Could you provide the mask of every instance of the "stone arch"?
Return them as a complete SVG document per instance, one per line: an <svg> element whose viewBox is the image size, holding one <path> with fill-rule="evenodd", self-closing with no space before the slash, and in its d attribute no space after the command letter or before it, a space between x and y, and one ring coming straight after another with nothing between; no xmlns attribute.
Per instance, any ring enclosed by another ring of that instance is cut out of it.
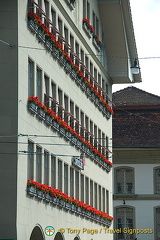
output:
<svg viewBox="0 0 160 240"><path fill-rule="evenodd" d="M33 228L35 229L33 229L29 240L45 240L42 228L38 225Z"/></svg>
<svg viewBox="0 0 160 240"><path fill-rule="evenodd" d="M57 232L55 236L54 240L65 240L63 235L59 232Z"/></svg>

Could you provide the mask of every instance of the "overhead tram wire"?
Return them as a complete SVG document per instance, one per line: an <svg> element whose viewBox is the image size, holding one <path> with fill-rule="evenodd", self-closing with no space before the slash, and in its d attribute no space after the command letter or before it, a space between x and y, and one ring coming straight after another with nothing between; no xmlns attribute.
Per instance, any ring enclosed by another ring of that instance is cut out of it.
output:
<svg viewBox="0 0 160 240"><path fill-rule="evenodd" d="M24 48L28 49L39 50L45 50L46 52L46 49L44 48L39 48L27 46L16 45L12 45L11 43L6 42L2 40L0 40L0 42L13 48L14 47ZM160 59L160 56L155 56L151 57L137 57L137 60L152 59ZM106 56L109 58L117 58L132 59L136 59L134 58L130 58L122 56ZM93 56L91 55L98 56L104 56L102 55L91 54L87 53L89 54L86 53L85 55L89 55ZM82 53L78 53L76 54L80 54Z"/></svg>

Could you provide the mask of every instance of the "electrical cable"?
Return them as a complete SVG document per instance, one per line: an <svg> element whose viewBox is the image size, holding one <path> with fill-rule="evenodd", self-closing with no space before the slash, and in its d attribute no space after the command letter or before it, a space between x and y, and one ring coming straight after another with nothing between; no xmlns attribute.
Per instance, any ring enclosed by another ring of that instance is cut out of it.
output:
<svg viewBox="0 0 160 240"><path fill-rule="evenodd" d="M9 43L2 40L0 40L0 42L11 47L15 47L24 48L36 50L47 50L44 48L39 48L27 46L15 45L13 45ZM155 56L151 57L137 57L137 60L154 59L160 59L160 56ZM115 58L130 59L134 59L136 58L131 58L120 56L106 56L109 58ZM102 56L104 55L89 54L89 53L87 54L87 53L84 55L91 55L98 56ZM80 52L79 54L81 54Z"/></svg>

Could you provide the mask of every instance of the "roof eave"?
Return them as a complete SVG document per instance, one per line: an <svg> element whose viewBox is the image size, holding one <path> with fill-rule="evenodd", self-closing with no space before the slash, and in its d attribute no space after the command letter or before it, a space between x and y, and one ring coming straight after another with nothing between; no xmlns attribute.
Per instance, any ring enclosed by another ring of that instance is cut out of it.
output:
<svg viewBox="0 0 160 240"><path fill-rule="evenodd" d="M139 70L139 74L133 74L131 71L131 67L133 67L135 58L138 58L137 50L136 45L134 34L132 19L130 5L129 0L98 0L101 19L104 35L104 43L106 48L108 64L108 71L114 83L122 83L141 82L141 78L140 67Z"/></svg>

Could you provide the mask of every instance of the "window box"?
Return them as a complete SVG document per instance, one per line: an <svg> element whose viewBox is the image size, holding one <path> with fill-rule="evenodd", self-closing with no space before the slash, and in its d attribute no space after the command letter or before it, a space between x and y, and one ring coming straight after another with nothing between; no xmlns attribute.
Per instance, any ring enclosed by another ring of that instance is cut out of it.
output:
<svg viewBox="0 0 160 240"><path fill-rule="evenodd" d="M59 199L59 201L58 206L61 207L65 207L65 201L62 200L64 199Z"/></svg>
<svg viewBox="0 0 160 240"><path fill-rule="evenodd" d="M45 122L48 126L52 125L52 119L50 115L46 114L45 117Z"/></svg>
<svg viewBox="0 0 160 240"><path fill-rule="evenodd" d="M75 8L76 0L66 0L67 3L71 10L73 10Z"/></svg>
<svg viewBox="0 0 160 240"><path fill-rule="evenodd" d="M72 135L71 142L72 140L72 143L76 144L77 142L77 138Z"/></svg>
<svg viewBox="0 0 160 240"><path fill-rule="evenodd" d="M59 129L60 134L64 136L65 136L66 131L65 130L64 128L60 126Z"/></svg>
<svg viewBox="0 0 160 240"><path fill-rule="evenodd" d="M59 59L60 54L58 49L54 46L52 48L52 56L57 59Z"/></svg>
<svg viewBox="0 0 160 240"><path fill-rule="evenodd" d="M85 83L83 82L81 82L81 86L83 90L87 90L85 89L87 88Z"/></svg>
<svg viewBox="0 0 160 240"><path fill-rule="evenodd" d="M72 79L76 79L77 77L77 72L73 69L71 69L70 75Z"/></svg>
<svg viewBox="0 0 160 240"><path fill-rule="evenodd" d="M59 57L59 63L61 66L65 66L66 62L66 60L65 56L60 54Z"/></svg>
<svg viewBox="0 0 160 240"><path fill-rule="evenodd" d="M68 140L71 140L72 134L68 131L66 131L66 135L65 135Z"/></svg>
<svg viewBox="0 0 160 240"><path fill-rule="evenodd" d="M72 203L71 209L74 213L76 210L76 206L73 204Z"/></svg>
<svg viewBox="0 0 160 240"><path fill-rule="evenodd" d="M71 210L72 206L72 204L68 202L65 203L65 207L67 210Z"/></svg>
<svg viewBox="0 0 160 240"><path fill-rule="evenodd" d="M43 109L42 108L38 108L37 115L37 117L41 120L45 120L45 113Z"/></svg>
<svg viewBox="0 0 160 240"><path fill-rule="evenodd" d="M64 68L66 73L68 74L71 70L71 66L69 62L66 61Z"/></svg>
<svg viewBox="0 0 160 240"><path fill-rule="evenodd" d="M33 102L28 102L28 110L32 113L36 114L38 109L38 106Z"/></svg>
<svg viewBox="0 0 160 240"><path fill-rule="evenodd" d="M100 216L96 215L95 216L95 220L99 222L100 220Z"/></svg>
<svg viewBox="0 0 160 240"><path fill-rule="evenodd" d="M57 203L57 198L55 197L52 198L52 203L56 205Z"/></svg>
<svg viewBox="0 0 160 240"><path fill-rule="evenodd" d="M43 31L43 29L44 28L40 27L39 26L37 36L40 41L44 43L45 43L45 35Z"/></svg>
<svg viewBox="0 0 160 240"><path fill-rule="evenodd" d="M91 91L89 87L86 87L86 91L87 95L91 96Z"/></svg>
<svg viewBox="0 0 160 240"><path fill-rule="evenodd" d="M89 28L87 23L85 22L83 22L83 28L88 37L91 38L92 34L91 29Z"/></svg>
<svg viewBox="0 0 160 240"><path fill-rule="evenodd" d="M49 40L47 36L45 38L45 46L48 50L52 52L52 48L53 46L51 42Z"/></svg>
<svg viewBox="0 0 160 240"><path fill-rule="evenodd" d="M45 196L45 200L47 203L51 202L52 198L49 194L48 192Z"/></svg>
<svg viewBox="0 0 160 240"><path fill-rule="evenodd" d="M81 207L77 207L76 210L77 213L82 214L83 210Z"/></svg>
<svg viewBox="0 0 160 240"><path fill-rule="evenodd" d="M59 131L59 124L55 121L53 121L52 124L52 126L54 129Z"/></svg>
<svg viewBox="0 0 160 240"><path fill-rule="evenodd" d="M96 97L93 91L91 94L91 96L93 100L94 102L96 98Z"/></svg>
<svg viewBox="0 0 160 240"><path fill-rule="evenodd" d="M31 186L27 187L27 193L32 196L37 196L37 189L35 187Z"/></svg>
<svg viewBox="0 0 160 240"><path fill-rule="evenodd" d="M101 40L99 40L95 37L97 36L96 34L93 38L93 44L98 51L100 52L101 51L101 47L102 45L100 41Z"/></svg>
<svg viewBox="0 0 160 240"><path fill-rule="evenodd" d="M76 145L81 148L82 144L82 142L81 141L77 139Z"/></svg>
<svg viewBox="0 0 160 240"><path fill-rule="evenodd" d="M38 26L34 21L33 19L29 19L28 22L28 26L32 32L37 34L38 32Z"/></svg>
<svg viewBox="0 0 160 240"><path fill-rule="evenodd" d="M37 198L42 199L44 198L44 193L41 191L37 189Z"/></svg>
<svg viewBox="0 0 160 240"><path fill-rule="evenodd" d="M91 218L91 212L90 211L86 211L86 216L89 218Z"/></svg>

